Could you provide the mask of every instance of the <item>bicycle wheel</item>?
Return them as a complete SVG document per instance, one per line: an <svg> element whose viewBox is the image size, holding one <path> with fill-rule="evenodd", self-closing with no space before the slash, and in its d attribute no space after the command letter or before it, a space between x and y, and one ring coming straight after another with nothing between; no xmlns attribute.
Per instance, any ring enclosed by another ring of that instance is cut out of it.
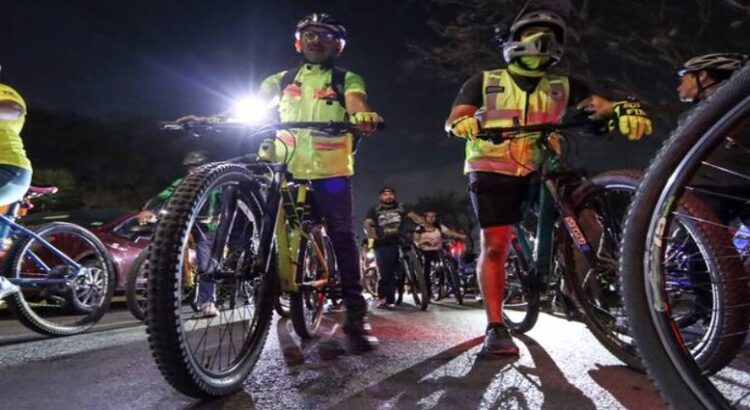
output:
<svg viewBox="0 0 750 410"><path fill-rule="evenodd" d="M517 239L513 238L511 242L508 256L505 263L506 277L502 305L503 322L513 331L523 333L532 329L537 322L540 308L540 302L538 289L534 281L532 265L526 258Z"/></svg>
<svg viewBox="0 0 750 410"><path fill-rule="evenodd" d="M463 290L462 283L457 271L454 261L447 257L441 252L442 264L451 286L454 297L459 305L463 305L464 301L463 296Z"/></svg>
<svg viewBox="0 0 750 410"><path fill-rule="evenodd" d="M208 397L225 395L238 390L257 362L269 330L278 283L277 278L264 271L265 266L255 259L262 253L260 239L262 201L253 175L241 165L217 163L201 167L184 179L166 205L166 211L157 224L149 254L149 272L147 292L147 326L150 348L163 377L180 392L193 397ZM215 311L195 312L187 299L196 287L185 286L183 282L192 276L192 272L184 272L186 265L198 264L198 293L200 302L214 301Z"/></svg>
<svg viewBox="0 0 750 410"><path fill-rule="evenodd" d="M430 291L427 285L423 264L421 259L414 249L409 249L404 252L404 256L402 260L402 264L406 277L409 282L411 293L416 307L424 312L428 308L430 300Z"/></svg>
<svg viewBox="0 0 750 410"><path fill-rule="evenodd" d="M622 233L622 226L628 206L640 182L641 173L637 171L621 170L612 171L597 175L587 181L573 193L573 209L577 216L578 225L595 253L596 265L592 267L584 255L579 250L567 232L562 235L562 246L565 263L564 273L567 285L577 300L584 314L582 319L597 340L615 356L631 368L641 370L642 366L636 351L635 343L629 333L626 314L620 300L621 294L618 278L618 268L619 246Z"/></svg>
<svg viewBox="0 0 750 410"><path fill-rule="evenodd" d="M9 252L4 268L4 276L11 280L50 279L66 280L65 283L21 286L21 291L7 298L8 306L25 326L40 333L51 336L63 336L83 333L98 322L108 309L115 289L115 280L114 269L104 246L98 238L84 228L66 222L56 222L35 227L33 231L56 249L81 265L80 272L71 266L48 247L33 237L25 236L17 240Z"/></svg>
<svg viewBox="0 0 750 410"><path fill-rule="evenodd" d="M302 338L311 338L317 335L322 317L326 298L325 289L329 280L334 280L335 260L332 243L325 232L324 227L319 225L313 228L309 235L311 240L304 240L300 245L300 250L297 267L297 282L300 287L298 292L290 293L290 313L294 331Z"/></svg>
<svg viewBox="0 0 750 410"><path fill-rule="evenodd" d="M746 204L750 196L741 186L750 178L750 145L747 140L750 109L750 69L746 68L739 72L704 103L698 106L670 137L651 164L631 205L626 219L621 259L621 277L624 299L630 325L646 368L664 397L672 406L682 408L750 408L750 384L747 377L750 360L745 342L748 326L748 278L738 254L731 241L733 222L714 218L697 218L681 210L688 194L699 196L703 201L720 198L728 209L733 203ZM703 259L702 264L688 265L675 273L673 255L680 255L682 244L672 237L681 230L680 223L689 220L693 228L713 240L691 244ZM687 332L694 324L684 320L685 314L694 315L693 309L684 309L685 301L675 292L677 286L692 290L693 306L697 306L704 329L696 336ZM696 348L702 345L712 349L723 360L732 359L728 365L714 375L701 364L707 359L695 354ZM705 206L703 210L711 214L725 209ZM733 162L730 154L736 154L741 162ZM738 183L730 190L725 190L729 183Z"/></svg>
<svg viewBox="0 0 750 410"><path fill-rule="evenodd" d="M127 276L125 293L126 299L126 304L132 315L139 320L145 320L146 312L146 305L147 299L146 288L148 277L147 269L148 259L148 252L144 249L134 262L132 267Z"/></svg>

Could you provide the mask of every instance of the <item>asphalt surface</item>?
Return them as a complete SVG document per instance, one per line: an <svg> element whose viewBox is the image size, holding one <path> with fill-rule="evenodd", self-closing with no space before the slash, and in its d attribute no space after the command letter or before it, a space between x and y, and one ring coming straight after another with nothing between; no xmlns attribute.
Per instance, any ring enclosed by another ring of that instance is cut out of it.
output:
<svg viewBox="0 0 750 410"><path fill-rule="evenodd" d="M275 320L259 362L241 392L221 400L202 402L179 394L163 380L151 356L143 326L119 305L91 333L66 338L48 339L28 332L5 312L0 312L0 409L277 409L506 409L662 409L662 402L646 377L625 367L596 342L582 324L542 314L536 327L526 335L515 337L522 353L518 359L493 360L477 359L476 354L481 346L485 315L475 302L462 306L447 302L429 306L428 312L421 312L408 305L389 311L374 309L369 320L381 343L377 351L363 355L352 355L336 349L344 340L337 322L344 316L340 313L327 314L322 329L324 343L301 340L295 336L288 319Z"/></svg>

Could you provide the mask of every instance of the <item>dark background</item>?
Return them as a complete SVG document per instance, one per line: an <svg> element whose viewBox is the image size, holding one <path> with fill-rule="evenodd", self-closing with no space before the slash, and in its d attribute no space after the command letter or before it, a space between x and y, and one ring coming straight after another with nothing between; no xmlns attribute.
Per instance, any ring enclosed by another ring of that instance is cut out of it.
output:
<svg viewBox="0 0 750 410"><path fill-rule="evenodd" d="M295 23L302 15L315 11L329 12L347 24L351 36L339 64L366 78L371 105L387 120L387 129L364 141L357 156L356 194L358 219L376 199L377 188L385 184L396 186L401 200L412 202L463 197L466 183L462 175L463 143L446 138L442 126L460 82L478 69L495 67L502 61L489 36L491 23L511 20L525 2L508 0L451 2L443 0L421 1L252 1L206 0L38 1L4 1L0 21L0 81L16 88L28 102L29 111L23 137L35 169L35 181L62 184L64 194L51 207L136 207L184 171L178 163L185 152L197 148L209 148L215 160L232 155L238 141L218 139L204 140L156 131L156 122L189 113L207 114L225 111L233 99L255 89L266 76L295 65L299 61L292 44ZM674 125L681 107L676 103L674 69L693 52L723 51L745 46L747 11L743 3L716 1L611 2L556 1L551 4L572 19L567 63L559 70L585 79L595 91L618 98L636 93L651 107L657 123L655 134L636 144L617 136L579 141L575 155L591 170L643 167Z"/></svg>

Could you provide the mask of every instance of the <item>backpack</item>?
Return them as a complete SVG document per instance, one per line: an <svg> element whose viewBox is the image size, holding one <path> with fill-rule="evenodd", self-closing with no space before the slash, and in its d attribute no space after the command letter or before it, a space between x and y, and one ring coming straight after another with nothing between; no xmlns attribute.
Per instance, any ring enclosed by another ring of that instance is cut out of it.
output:
<svg viewBox="0 0 750 410"><path fill-rule="evenodd" d="M347 71L338 67L332 67L331 86L337 95L336 100L342 107L346 107L345 101L344 84ZM285 71L280 81L280 89L282 93L290 84L295 83L300 87L301 83L294 80L301 69L302 65L288 69Z"/></svg>

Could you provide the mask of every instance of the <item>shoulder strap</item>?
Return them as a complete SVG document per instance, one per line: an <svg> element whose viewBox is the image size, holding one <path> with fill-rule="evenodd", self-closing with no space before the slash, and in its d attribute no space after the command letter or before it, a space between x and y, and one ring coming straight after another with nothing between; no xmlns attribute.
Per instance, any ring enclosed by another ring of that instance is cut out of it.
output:
<svg viewBox="0 0 750 410"><path fill-rule="evenodd" d="M331 80L331 86L334 90L337 96L337 100L342 107L346 107L345 98L345 79L347 71L338 67L333 67L332 71Z"/></svg>
<svg viewBox="0 0 750 410"><path fill-rule="evenodd" d="M291 85L294 82L297 75L302 66L293 67L285 71L280 81L279 85L281 94L285 90L287 86Z"/></svg>

